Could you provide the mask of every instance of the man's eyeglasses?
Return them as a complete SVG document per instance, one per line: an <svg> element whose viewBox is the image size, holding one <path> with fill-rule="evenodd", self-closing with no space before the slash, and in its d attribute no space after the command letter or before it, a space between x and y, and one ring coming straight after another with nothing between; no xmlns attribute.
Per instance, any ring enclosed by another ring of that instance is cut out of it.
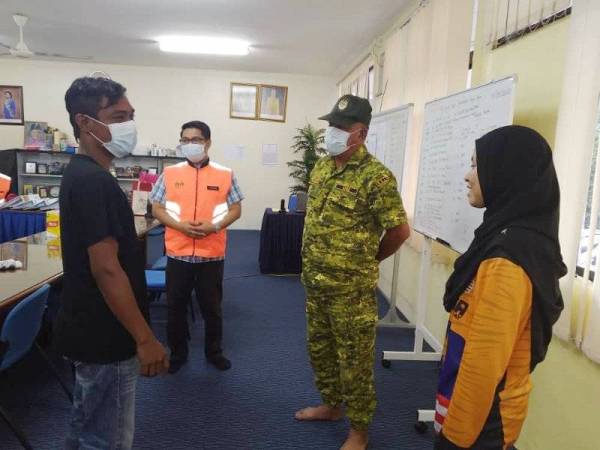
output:
<svg viewBox="0 0 600 450"><path fill-rule="evenodd" d="M182 138L179 140L180 144L191 144L189 143L196 144L204 144L206 141L206 139L199 137L195 137L190 139L186 138Z"/></svg>

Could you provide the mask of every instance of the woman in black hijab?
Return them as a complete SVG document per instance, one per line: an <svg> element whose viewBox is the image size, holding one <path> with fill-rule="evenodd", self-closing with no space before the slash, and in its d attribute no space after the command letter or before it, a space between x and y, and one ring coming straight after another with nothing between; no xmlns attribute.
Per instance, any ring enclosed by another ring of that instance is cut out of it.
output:
<svg viewBox="0 0 600 450"><path fill-rule="evenodd" d="M549 146L535 130L520 126L507 126L492 131L476 141L476 149L472 159L472 169L465 177L470 205L486 209L483 222L477 229L469 249L455 261L454 271L447 282L443 305L450 314L436 404L435 428L438 433L434 449L475 449L498 450L511 449L517 439L526 416L530 388L530 372L544 359L552 334L552 328L564 306L557 280L567 272L562 260L558 238L559 188Z"/></svg>

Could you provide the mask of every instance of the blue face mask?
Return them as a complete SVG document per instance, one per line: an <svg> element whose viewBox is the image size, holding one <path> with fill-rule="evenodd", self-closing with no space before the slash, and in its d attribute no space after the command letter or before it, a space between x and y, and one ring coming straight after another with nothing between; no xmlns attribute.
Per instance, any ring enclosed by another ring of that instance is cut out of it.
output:
<svg viewBox="0 0 600 450"><path fill-rule="evenodd" d="M120 123L114 123L106 124L92 117L88 116L87 117L96 122L105 126L109 129L111 136L111 140L107 142L101 141L96 135L91 132L88 132L112 154L117 158L123 158L129 156L135 148L137 144L137 129L134 121L132 120Z"/></svg>
<svg viewBox="0 0 600 450"><path fill-rule="evenodd" d="M194 163L198 163L202 161L206 158L206 154L205 145L203 144L187 143L189 144L182 144L178 146L178 147L181 152L181 154L191 162Z"/></svg>

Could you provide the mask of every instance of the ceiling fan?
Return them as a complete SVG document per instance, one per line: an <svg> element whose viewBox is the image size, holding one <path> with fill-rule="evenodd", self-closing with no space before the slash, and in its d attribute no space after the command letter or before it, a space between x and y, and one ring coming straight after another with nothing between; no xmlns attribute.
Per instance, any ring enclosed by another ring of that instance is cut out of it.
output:
<svg viewBox="0 0 600 450"><path fill-rule="evenodd" d="M93 58L90 56L70 56L57 53L35 52L30 50L24 41L23 32L23 28L28 20L27 16L20 14L15 14L12 16L19 29L19 41L14 47L0 42L0 46L5 48L9 51L6 53L0 53L0 55L11 55L20 58L30 58L36 56L68 59L75 60L89 60Z"/></svg>

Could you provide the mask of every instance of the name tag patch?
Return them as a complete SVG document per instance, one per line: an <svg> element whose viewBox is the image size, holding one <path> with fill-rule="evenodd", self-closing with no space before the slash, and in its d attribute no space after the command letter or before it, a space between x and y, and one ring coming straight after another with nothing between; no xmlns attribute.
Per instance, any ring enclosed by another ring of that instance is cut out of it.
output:
<svg viewBox="0 0 600 450"><path fill-rule="evenodd" d="M215 191L219 191L219 186L214 186L208 185L207 188L207 190Z"/></svg>
<svg viewBox="0 0 600 450"><path fill-rule="evenodd" d="M358 194L358 190L355 188L341 184L336 184L336 189L337 189L355 196Z"/></svg>

